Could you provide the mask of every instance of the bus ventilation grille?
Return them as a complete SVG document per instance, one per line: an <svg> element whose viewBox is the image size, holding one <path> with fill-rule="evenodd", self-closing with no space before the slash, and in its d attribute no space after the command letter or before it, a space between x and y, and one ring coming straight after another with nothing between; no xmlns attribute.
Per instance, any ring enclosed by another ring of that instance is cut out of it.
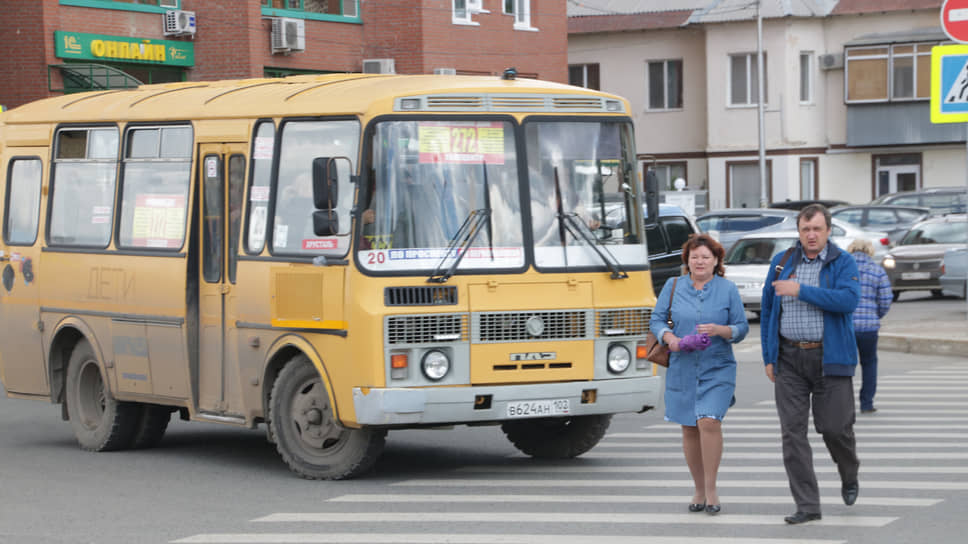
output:
<svg viewBox="0 0 968 544"><path fill-rule="evenodd" d="M456 286L419 286L417 287L387 287L384 291L385 306L423 306L456 305L458 301Z"/></svg>

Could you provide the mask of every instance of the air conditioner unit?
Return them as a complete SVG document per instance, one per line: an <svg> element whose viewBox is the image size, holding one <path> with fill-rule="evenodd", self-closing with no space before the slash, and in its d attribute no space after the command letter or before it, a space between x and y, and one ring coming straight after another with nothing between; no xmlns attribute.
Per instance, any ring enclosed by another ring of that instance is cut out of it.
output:
<svg viewBox="0 0 968 544"><path fill-rule="evenodd" d="M305 21L301 19L281 18L272 18L271 45L273 53L289 53L293 51L300 51L305 50Z"/></svg>
<svg viewBox="0 0 968 544"><path fill-rule="evenodd" d="M193 35L196 33L196 21L195 12L180 10L169 10L165 12L163 19L164 27L164 36L170 36Z"/></svg>
<svg viewBox="0 0 968 544"><path fill-rule="evenodd" d="M843 54L824 54L819 56L819 65L821 69L826 70L842 68L844 64Z"/></svg>
<svg viewBox="0 0 968 544"><path fill-rule="evenodd" d="M482 0L466 0L466 8L469 13L479 13L483 11Z"/></svg>
<svg viewBox="0 0 968 544"><path fill-rule="evenodd" d="M435 68L433 72L436 75L456 75L457 72L455 68Z"/></svg>
<svg viewBox="0 0 968 544"><path fill-rule="evenodd" d="M393 58L385 58L383 59L364 59L362 62L362 73L391 74L395 73L395 63Z"/></svg>

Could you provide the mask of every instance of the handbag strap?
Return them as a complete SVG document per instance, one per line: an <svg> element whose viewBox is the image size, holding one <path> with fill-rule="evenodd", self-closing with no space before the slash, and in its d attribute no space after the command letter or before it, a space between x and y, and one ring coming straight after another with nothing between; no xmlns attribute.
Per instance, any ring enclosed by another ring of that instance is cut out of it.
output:
<svg viewBox="0 0 968 544"><path fill-rule="evenodd" d="M673 289L670 296L667 315L667 319L666 323L670 328L674 328L674 323L671 317L671 309L672 303L676 289L677 282L679 277L674 278Z"/></svg>

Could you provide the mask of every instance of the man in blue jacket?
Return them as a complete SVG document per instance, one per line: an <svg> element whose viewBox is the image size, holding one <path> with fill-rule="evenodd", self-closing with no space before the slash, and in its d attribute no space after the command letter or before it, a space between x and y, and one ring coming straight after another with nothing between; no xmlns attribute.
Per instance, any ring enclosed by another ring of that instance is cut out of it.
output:
<svg viewBox="0 0 968 544"><path fill-rule="evenodd" d="M774 256L762 292L761 343L766 375L774 383L776 404L781 426L783 457L791 491L798 510L784 520L791 525L821 519L819 491L807 431L809 414L812 406L815 429L821 434L841 476L843 501L849 506L855 502L859 491L858 478L859 464L853 427L855 416L852 379L857 363L857 351L852 316L860 297L858 269L853 257L828 241L831 229L831 214L823 206L815 204L803 208L798 217L799 242L791 251Z"/></svg>

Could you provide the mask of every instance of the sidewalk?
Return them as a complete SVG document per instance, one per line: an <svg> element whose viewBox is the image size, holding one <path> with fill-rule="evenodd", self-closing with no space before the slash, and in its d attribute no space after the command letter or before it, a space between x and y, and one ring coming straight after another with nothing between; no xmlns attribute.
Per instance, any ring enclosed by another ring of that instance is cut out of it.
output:
<svg viewBox="0 0 968 544"><path fill-rule="evenodd" d="M908 321L904 322L890 321L882 323L878 343L878 349L920 354L948 355L968 357L968 323L965 306L940 312L930 320L922 321Z"/></svg>

